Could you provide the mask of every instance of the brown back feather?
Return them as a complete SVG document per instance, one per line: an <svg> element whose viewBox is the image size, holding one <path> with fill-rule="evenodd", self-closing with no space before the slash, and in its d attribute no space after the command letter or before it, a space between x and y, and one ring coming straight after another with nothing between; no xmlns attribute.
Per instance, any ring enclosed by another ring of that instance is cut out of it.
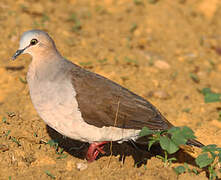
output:
<svg viewBox="0 0 221 180"><path fill-rule="evenodd" d="M141 129L146 126L151 129L155 130L170 129L173 125L166 120L161 114L153 105L143 98L135 94L110 80L95 73L86 70L76 65L75 64L71 71L71 76L72 82L77 94L76 96L79 106L81 112L84 120L89 124L94 125L98 127L109 126L114 126L115 118L119 101L119 106L116 127L124 128L129 129Z"/></svg>

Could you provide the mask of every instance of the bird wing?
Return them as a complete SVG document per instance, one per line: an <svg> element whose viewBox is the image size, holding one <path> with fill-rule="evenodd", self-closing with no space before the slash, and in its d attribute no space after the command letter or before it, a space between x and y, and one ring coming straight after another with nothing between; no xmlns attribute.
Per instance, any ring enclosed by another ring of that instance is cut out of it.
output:
<svg viewBox="0 0 221 180"><path fill-rule="evenodd" d="M127 89L104 77L92 72L90 72L76 65L75 64L71 71L71 77L72 83L76 92L76 98L78 102L79 108L82 114L84 121L91 125L99 127L108 126L113 126L121 128L130 129L141 129L146 126L151 129L156 130L168 129L172 126L161 114L153 105L143 98L133 93Z"/></svg>

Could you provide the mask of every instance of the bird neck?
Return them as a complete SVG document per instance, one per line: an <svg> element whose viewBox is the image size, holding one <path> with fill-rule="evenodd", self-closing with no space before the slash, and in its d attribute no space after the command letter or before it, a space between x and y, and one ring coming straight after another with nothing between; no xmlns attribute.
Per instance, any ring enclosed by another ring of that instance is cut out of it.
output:
<svg viewBox="0 0 221 180"><path fill-rule="evenodd" d="M49 51L51 52L44 53L40 53L35 56L35 55L36 54L32 55L32 61L29 67L28 78L34 79L45 80L53 80L60 70L63 65L65 61L61 55L57 52L55 52ZM47 56L44 55L48 54L47 55Z"/></svg>

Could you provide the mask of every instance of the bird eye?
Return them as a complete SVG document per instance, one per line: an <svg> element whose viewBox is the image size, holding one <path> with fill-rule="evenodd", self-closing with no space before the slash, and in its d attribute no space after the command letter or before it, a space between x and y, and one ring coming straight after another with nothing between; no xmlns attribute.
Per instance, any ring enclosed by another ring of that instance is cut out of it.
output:
<svg viewBox="0 0 221 180"><path fill-rule="evenodd" d="M37 39L33 39L30 41L30 45L34 45L38 43L38 40Z"/></svg>

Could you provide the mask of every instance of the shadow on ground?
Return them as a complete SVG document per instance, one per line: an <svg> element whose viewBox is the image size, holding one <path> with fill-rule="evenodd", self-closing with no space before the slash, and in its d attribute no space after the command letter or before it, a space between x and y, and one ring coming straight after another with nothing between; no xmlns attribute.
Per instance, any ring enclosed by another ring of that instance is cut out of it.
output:
<svg viewBox="0 0 221 180"><path fill-rule="evenodd" d="M105 145L104 149L106 153L105 155L99 154L98 159L102 157L103 156L109 156L111 155L116 156L120 155L119 157L119 161L123 161L123 164L127 156L132 156L134 160L134 166L139 167L147 163L148 160L157 155L164 156L164 153L158 144L152 146L149 152L147 149L147 145L134 143L135 142L124 142L121 144L114 142L113 141L112 148L110 143ZM89 143L86 143L74 140L67 137L65 137L53 129L48 126L47 127L47 131L50 137L57 142L58 142L59 147L62 148L71 155L80 159L85 159L85 157L87 150L89 146ZM169 155L168 158L170 158L175 157L179 163L183 163L185 162L194 166L196 166L195 161L193 157L183 150L179 150L178 152L172 155Z"/></svg>

